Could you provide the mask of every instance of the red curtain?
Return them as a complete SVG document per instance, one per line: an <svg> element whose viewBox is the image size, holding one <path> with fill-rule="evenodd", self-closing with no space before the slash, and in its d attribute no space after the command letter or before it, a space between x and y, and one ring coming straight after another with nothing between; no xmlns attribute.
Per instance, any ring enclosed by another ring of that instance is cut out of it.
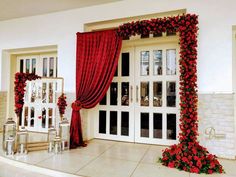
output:
<svg viewBox="0 0 236 177"><path fill-rule="evenodd" d="M121 46L122 40L117 34L115 30L108 30L104 31L93 32L83 33L77 33L77 41L76 64L76 101L72 105L72 115L70 133L70 147L73 148L84 145L82 135L82 131L80 111L81 108L91 108L95 106L99 103L106 93L113 78L117 65L120 53Z"/></svg>

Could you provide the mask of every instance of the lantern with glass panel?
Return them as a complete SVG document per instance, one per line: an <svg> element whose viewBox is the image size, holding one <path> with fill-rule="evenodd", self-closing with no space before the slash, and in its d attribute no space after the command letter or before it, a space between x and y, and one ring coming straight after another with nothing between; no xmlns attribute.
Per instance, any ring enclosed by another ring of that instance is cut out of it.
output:
<svg viewBox="0 0 236 177"><path fill-rule="evenodd" d="M62 150L69 150L70 144L70 126L69 122L66 118L62 118L64 119L59 123L59 134L61 138L62 144Z"/></svg>
<svg viewBox="0 0 236 177"><path fill-rule="evenodd" d="M10 141L12 141L12 138L15 142L16 132L16 122L12 119L14 118L8 118L6 123L4 124L3 129L3 141L2 146L3 144L3 150L5 150L6 152L7 146L7 140L10 138L9 142ZM14 147L13 148L14 150Z"/></svg>
<svg viewBox="0 0 236 177"><path fill-rule="evenodd" d="M25 127L21 127L17 133L17 153L23 155L23 154L27 154L28 150L28 132Z"/></svg>
<svg viewBox="0 0 236 177"><path fill-rule="evenodd" d="M5 155L8 156L13 156L15 151L15 136L14 138L11 134L6 140L6 144Z"/></svg>
<svg viewBox="0 0 236 177"><path fill-rule="evenodd" d="M57 135L57 132L55 128L53 127L55 126L51 126L48 130L48 152L53 152L54 146L54 140Z"/></svg>
<svg viewBox="0 0 236 177"><path fill-rule="evenodd" d="M62 143L61 139L59 135L57 135L54 139L54 145L53 143L54 149L54 153L57 154L61 153L62 151Z"/></svg>

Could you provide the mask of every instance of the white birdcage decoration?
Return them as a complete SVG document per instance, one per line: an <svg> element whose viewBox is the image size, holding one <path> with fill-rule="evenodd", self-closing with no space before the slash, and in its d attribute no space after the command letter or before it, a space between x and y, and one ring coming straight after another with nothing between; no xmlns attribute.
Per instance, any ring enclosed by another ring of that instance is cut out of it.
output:
<svg viewBox="0 0 236 177"><path fill-rule="evenodd" d="M3 150L6 150L6 139L7 141L9 137L13 138L15 141L16 133L16 122L12 119L14 118L8 118L6 123L4 124L3 129L3 141L2 146L3 144ZM14 147L13 148L14 150Z"/></svg>
<svg viewBox="0 0 236 177"><path fill-rule="evenodd" d="M28 132L25 127L21 127L21 128L17 133L17 153L20 154L27 154L28 152Z"/></svg>
<svg viewBox="0 0 236 177"><path fill-rule="evenodd" d="M53 126L49 128L48 131L48 152L53 152L54 146L54 139L55 139L57 135L57 131L56 130Z"/></svg>
<svg viewBox="0 0 236 177"><path fill-rule="evenodd" d="M69 122L66 118L62 118L64 119L59 123L59 134L61 138L62 144L62 150L69 150L70 146L70 126Z"/></svg>

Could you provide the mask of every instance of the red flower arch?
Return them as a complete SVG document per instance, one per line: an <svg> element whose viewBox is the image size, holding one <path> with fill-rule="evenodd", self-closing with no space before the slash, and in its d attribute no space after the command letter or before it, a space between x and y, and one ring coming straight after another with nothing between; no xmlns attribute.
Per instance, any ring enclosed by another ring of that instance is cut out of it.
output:
<svg viewBox="0 0 236 177"><path fill-rule="evenodd" d="M41 77L36 75L32 73L23 73L17 72L15 75L14 87L15 99L15 112L18 118L21 115L24 103L24 96L26 84L26 81L29 80L29 81L34 80L41 78Z"/></svg>
<svg viewBox="0 0 236 177"><path fill-rule="evenodd" d="M185 14L180 16L138 21L124 24L120 26L117 31L118 35L124 38L127 38L133 35L141 35L145 36L149 34L159 34L163 32L171 33L176 32L179 34L180 48L180 89L180 123L179 144L171 146L163 151L163 157L159 159L161 163L166 166L194 173L206 173L210 174L215 172L220 173L224 172L216 157L208 152L205 148L200 145L197 139L198 135L198 124L197 105L198 101L197 90L197 49L198 15Z"/></svg>

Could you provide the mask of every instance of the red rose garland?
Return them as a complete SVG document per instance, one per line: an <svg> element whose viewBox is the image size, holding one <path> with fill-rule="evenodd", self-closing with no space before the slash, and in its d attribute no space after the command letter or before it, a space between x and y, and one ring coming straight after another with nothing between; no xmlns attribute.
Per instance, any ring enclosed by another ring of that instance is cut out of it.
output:
<svg viewBox="0 0 236 177"><path fill-rule="evenodd" d="M67 106L66 97L64 93L62 93L60 97L59 96L57 104L59 111L59 112L62 117L65 112L66 106Z"/></svg>
<svg viewBox="0 0 236 177"><path fill-rule="evenodd" d="M26 81L29 80L29 81L34 80L41 78L41 77L36 75L32 73L21 73L19 72L15 74L14 88L15 96L15 112L18 117L19 117L22 111L24 103L24 96L26 84Z"/></svg>
<svg viewBox="0 0 236 177"><path fill-rule="evenodd" d="M171 168L175 168L189 172L196 173L204 173L211 174L215 172L220 173L225 172L216 157L208 152L205 148L201 146L197 140L198 134L198 125L197 104L198 100L197 93L197 45L198 19L197 15L186 14L181 16L162 18L132 22L121 25L117 30L118 35L124 38L124 39L134 35L139 35L146 36L150 34L159 34L163 32L173 33L174 32L178 32L180 39L180 88L180 105L181 109L180 114L180 125L179 144L170 146L171 147L164 150L163 157L159 159L162 164Z"/></svg>

